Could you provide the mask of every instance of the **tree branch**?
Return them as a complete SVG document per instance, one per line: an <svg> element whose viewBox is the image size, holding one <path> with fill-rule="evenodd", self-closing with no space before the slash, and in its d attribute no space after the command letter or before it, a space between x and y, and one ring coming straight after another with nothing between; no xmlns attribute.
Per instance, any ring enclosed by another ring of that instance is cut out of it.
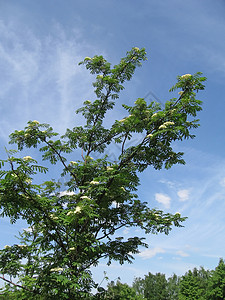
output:
<svg viewBox="0 0 225 300"><path fill-rule="evenodd" d="M24 286L17 284L5 278L4 275L2 276L0 276L0 280L1 279L15 286L23 289L30 292L35 294L39 294L39 293L29 289Z"/></svg>

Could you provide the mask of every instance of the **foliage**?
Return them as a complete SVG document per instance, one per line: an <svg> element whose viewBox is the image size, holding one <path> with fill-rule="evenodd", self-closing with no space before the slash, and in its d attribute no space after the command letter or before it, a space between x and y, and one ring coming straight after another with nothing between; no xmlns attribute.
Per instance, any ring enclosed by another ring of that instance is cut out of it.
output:
<svg viewBox="0 0 225 300"><path fill-rule="evenodd" d="M134 300L138 300L145 299L141 296L136 294L135 289L126 284L122 284L121 282L117 281L116 284L113 282L109 283L107 288L107 292L104 298L104 299L119 300L129 300L127 299Z"/></svg>
<svg viewBox="0 0 225 300"><path fill-rule="evenodd" d="M167 279L167 285L168 299L170 300L174 300L178 299L179 290L180 286L180 277L175 274L172 275L172 276Z"/></svg>
<svg viewBox="0 0 225 300"><path fill-rule="evenodd" d="M221 258L218 265L212 273L212 275L209 281L209 286L207 296L208 296L207 299L214 300L220 300L225 299L225 264L223 259Z"/></svg>
<svg viewBox="0 0 225 300"><path fill-rule="evenodd" d="M167 282L165 275L160 273L156 273L155 275L149 272L147 276L146 274L144 279L138 278L134 279L133 287L139 295L143 295L145 299L160 300L166 300L168 299Z"/></svg>
<svg viewBox="0 0 225 300"><path fill-rule="evenodd" d="M113 259L122 263L132 261L140 246L147 246L144 239L136 236L126 239L118 233L121 228L132 227L140 227L144 233L169 233L173 226L180 227L185 218L178 213L171 214L148 207L147 203L140 200L136 193L139 182L138 173L151 166L156 169L169 168L178 163L185 164L181 152L175 152L173 148L174 142L194 137L190 131L199 126L196 116L201 109L201 101L196 99L196 91L205 89L203 83L205 79L200 73L178 76L176 83L170 91L180 90L179 96L166 102L163 108L156 102L148 103L142 98L137 99L132 106L122 105L129 115L120 120L116 120L106 128L104 124L106 113L114 108L115 100L119 98L119 92L124 89L123 84L131 79L135 70L146 58L146 50L135 47L113 68L102 56L86 57L82 63L96 78L93 85L97 99L92 102L88 99L78 111L85 118L85 125L66 130L66 134L60 137L49 124L41 124L37 121L29 121L24 130L17 130L10 135L10 143L17 145L19 153L15 151L7 151L7 158L0 161L0 208L2 217L9 217L13 224L20 219L25 219L30 228L20 233L20 243L5 247L0 252L0 263L1 277L6 283L5 294L18 293L17 299L81 299L89 296L92 288L97 286L92 279L90 267L96 266L101 258L107 259L109 265ZM62 170L60 178L66 181L65 186L51 179L51 169L46 167L50 164L42 165L47 161L58 166L58 170ZM104 153L112 143L116 143L121 147L117 159L112 163ZM20 157L20 151L34 147L42 153L42 164L30 156ZM82 160L71 161L78 148L81 152ZM37 183L41 175L49 176L49 180ZM102 154L102 158L92 159L92 154ZM134 136L140 141L135 144Z"/></svg>
<svg viewBox="0 0 225 300"><path fill-rule="evenodd" d="M180 277L175 274L166 279L165 274L158 273L154 274L150 273L143 278L135 278L132 285L132 288L141 299L160 300L160 299L167 300L188 300L192 299L205 300L220 300L225 299L224 293L225 289L225 264L223 259L220 259L218 266L213 271L206 270L202 267L190 270ZM114 284L108 285L108 292L113 287L114 294L118 297L117 299L124 299L122 296L126 290L129 290L127 285L119 283L116 288Z"/></svg>
<svg viewBox="0 0 225 300"><path fill-rule="evenodd" d="M190 270L181 278L179 288L179 300L192 299L201 300L205 300L208 288L209 280L210 276L210 272L201 267L200 269L194 268L193 271Z"/></svg>

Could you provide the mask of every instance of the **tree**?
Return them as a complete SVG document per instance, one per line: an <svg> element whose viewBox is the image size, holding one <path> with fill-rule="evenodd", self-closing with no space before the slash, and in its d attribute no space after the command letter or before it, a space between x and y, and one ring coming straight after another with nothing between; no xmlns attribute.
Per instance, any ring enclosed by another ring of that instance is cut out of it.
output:
<svg viewBox="0 0 225 300"><path fill-rule="evenodd" d="M208 287L210 275L210 271L205 270L202 266L200 269L194 268L192 272L190 269L185 275L181 277L179 288L179 300L192 299L201 300L205 300L206 298Z"/></svg>
<svg viewBox="0 0 225 300"><path fill-rule="evenodd" d="M16 299L44 297L48 299L84 299L96 285L91 278L90 266L96 266L101 258L107 259L109 265L113 259L122 263L132 261L140 246L148 247L143 238L134 236L126 240L117 233L121 228L138 226L146 233L169 233L173 226L180 227L185 218L178 213L171 214L148 207L147 203L140 200L136 193L139 182L138 174L150 166L156 169L169 168L176 164L184 164L183 153L173 151L173 142L195 137L189 131L199 126L196 116L201 109L201 101L196 99L196 91L205 89L203 83L205 79L199 72L194 75L186 74L177 78L177 82L170 91L180 90L179 97L168 100L163 108L156 102L148 103L142 98L137 99L133 106L123 105L128 114L121 120L115 120L110 126L104 127L105 114L113 108L124 83L132 78L135 70L146 58L146 50L135 47L113 68L102 56L86 57L82 63L96 78L93 84L96 100L87 100L77 112L82 114L85 120L85 125L67 129L65 135L60 137L49 124L41 124L37 121L29 121L24 130L17 130L10 135L10 143L18 146L18 152L11 150L7 151L7 157L1 160L0 203L2 217L8 216L13 224L19 219L25 219L30 228L20 233L20 243L5 247L0 253L0 261L1 279L5 281L7 294L14 290L21 294ZM120 147L117 160L112 163L104 153L112 143L117 143ZM33 147L42 152L42 164L30 156L21 157L20 152ZM51 179L51 168L44 164L46 160L53 164L58 164L59 178L67 180L64 186L58 181ZM39 185L36 178L43 172L50 176ZM73 158L79 148L82 159L78 160ZM94 154L101 154L102 158L94 159L90 156ZM139 137L139 144L135 143L133 136ZM134 142L131 146L127 146L127 141Z"/></svg>
<svg viewBox="0 0 225 300"><path fill-rule="evenodd" d="M225 264L223 259L221 258L218 265L212 273L212 275L210 278L209 282L209 286L207 296L208 296L207 299L214 300L220 300L225 299Z"/></svg>
<svg viewBox="0 0 225 300"><path fill-rule="evenodd" d="M135 278L133 285L133 287L135 290L137 294L144 296L145 299L158 300L165 300L169 299L167 286L168 284L166 279L165 274L157 273L155 275L149 272L147 276L146 274L144 279L139 278Z"/></svg>
<svg viewBox="0 0 225 300"><path fill-rule="evenodd" d="M169 300L176 300L178 299L179 289L180 281L180 277L175 274L172 275L172 276L167 279L167 283L168 297Z"/></svg>
<svg viewBox="0 0 225 300"><path fill-rule="evenodd" d="M127 284L122 284L121 282L117 281L116 284L113 282L111 282L108 286L107 292L104 299L119 300L129 300L127 299L134 300L138 300L145 299L139 295L136 294L135 289L131 287Z"/></svg>

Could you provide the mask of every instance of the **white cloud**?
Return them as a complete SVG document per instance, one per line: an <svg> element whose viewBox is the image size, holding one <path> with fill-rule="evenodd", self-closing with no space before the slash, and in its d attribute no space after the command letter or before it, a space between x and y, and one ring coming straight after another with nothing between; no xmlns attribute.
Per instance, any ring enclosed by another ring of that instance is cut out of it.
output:
<svg viewBox="0 0 225 300"><path fill-rule="evenodd" d="M71 196L76 194L72 191L70 191L64 190L66 191L62 191L59 193L59 197L65 196L66 195Z"/></svg>
<svg viewBox="0 0 225 300"><path fill-rule="evenodd" d="M177 193L178 197L179 197L179 201L183 202L188 200L189 198L189 194L190 194L189 190L185 189L181 189L183 190L179 190Z"/></svg>
<svg viewBox="0 0 225 300"><path fill-rule="evenodd" d="M163 204L165 207L166 208L170 208L170 205L171 199L168 195L161 193L156 193L155 196L155 200L159 203Z"/></svg>
<svg viewBox="0 0 225 300"><path fill-rule="evenodd" d="M142 257L143 259L147 259L151 258L155 256L159 253L165 253L165 250L159 247L154 247L156 248L148 249L144 250L139 253L138 256Z"/></svg>
<svg viewBox="0 0 225 300"><path fill-rule="evenodd" d="M189 255L189 254L181 250L177 251L176 250L176 254L182 257L188 257Z"/></svg>

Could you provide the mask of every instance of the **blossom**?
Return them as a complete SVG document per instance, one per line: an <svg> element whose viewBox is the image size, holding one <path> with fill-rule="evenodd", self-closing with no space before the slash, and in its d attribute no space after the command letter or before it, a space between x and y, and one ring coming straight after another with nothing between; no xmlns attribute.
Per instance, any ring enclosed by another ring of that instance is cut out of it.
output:
<svg viewBox="0 0 225 300"><path fill-rule="evenodd" d="M28 182L28 184L32 182L33 181L29 178L28 177L25 181L27 184Z"/></svg>
<svg viewBox="0 0 225 300"><path fill-rule="evenodd" d="M178 92L179 95L181 95L185 92L183 91Z"/></svg>
<svg viewBox="0 0 225 300"><path fill-rule="evenodd" d="M82 212L81 211L81 207L79 206L78 206L74 209L76 210L72 210L67 213L67 216L72 215L78 213Z"/></svg>
<svg viewBox="0 0 225 300"><path fill-rule="evenodd" d="M16 245L21 248L26 248L28 246L26 245Z"/></svg>
<svg viewBox="0 0 225 300"><path fill-rule="evenodd" d="M52 272L58 272L63 271L63 268L57 267L58 268L53 268L49 270Z"/></svg>
<svg viewBox="0 0 225 300"><path fill-rule="evenodd" d="M22 158L24 159L23 160L27 161L32 159L32 157L30 156L26 156Z"/></svg>
<svg viewBox="0 0 225 300"><path fill-rule="evenodd" d="M81 207L77 206L74 212L75 213L80 213L81 211Z"/></svg>
<svg viewBox="0 0 225 300"><path fill-rule="evenodd" d="M68 216L72 214L74 214L74 211L70 211L67 213L67 217Z"/></svg>
<svg viewBox="0 0 225 300"><path fill-rule="evenodd" d="M191 76L193 75L190 74L185 74L181 76L182 79L186 79L190 77Z"/></svg>
<svg viewBox="0 0 225 300"><path fill-rule="evenodd" d="M96 185L100 183L97 181L92 181L91 180L90 184Z"/></svg>
<svg viewBox="0 0 225 300"><path fill-rule="evenodd" d="M154 113L151 117L153 118L157 116L158 114L159 113Z"/></svg>
<svg viewBox="0 0 225 300"><path fill-rule="evenodd" d="M70 165L77 165L78 163L74 161L72 161L71 160Z"/></svg>
<svg viewBox="0 0 225 300"><path fill-rule="evenodd" d="M40 124L37 120L35 120L31 122L28 126L32 127L32 126Z"/></svg>
<svg viewBox="0 0 225 300"><path fill-rule="evenodd" d="M122 187L120 188L124 191L126 191L124 187Z"/></svg>
<svg viewBox="0 0 225 300"><path fill-rule="evenodd" d="M119 122L123 122L127 119L126 118L122 118L124 119L119 120Z"/></svg>
<svg viewBox="0 0 225 300"><path fill-rule="evenodd" d="M100 78L103 78L103 75L99 75L96 77Z"/></svg>
<svg viewBox="0 0 225 300"><path fill-rule="evenodd" d="M108 166L107 167L107 171L109 171L113 170L113 168Z"/></svg>
<svg viewBox="0 0 225 300"><path fill-rule="evenodd" d="M91 101L90 100L86 100L85 103L87 104L91 104Z"/></svg>
<svg viewBox="0 0 225 300"><path fill-rule="evenodd" d="M135 47L132 49L138 52L141 50L137 47Z"/></svg>
<svg viewBox="0 0 225 300"><path fill-rule="evenodd" d="M169 122L166 122L158 127L160 128L158 129L166 129L168 126L173 125L174 125L174 122L167 121Z"/></svg>
<svg viewBox="0 0 225 300"><path fill-rule="evenodd" d="M53 220L57 220L59 218L53 214L50 214L50 218Z"/></svg>
<svg viewBox="0 0 225 300"><path fill-rule="evenodd" d="M12 247L8 245L5 245L4 248L7 249Z"/></svg>
<svg viewBox="0 0 225 300"><path fill-rule="evenodd" d="M149 134L145 137L149 138L153 137L153 134Z"/></svg>
<svg viewBox="0 0 225 300"><path fill-rule="evenodd" d="M75 247L71 247L70 249L69 247L69 251L73 251L77 249Z"/></svg>
<svg viewBox="0 0 225 300"><path fill-rule="evenodd" d="M15 178L17 177L17 175L13 173L13 174L10 175Z"/></svg>
<svg viewBox="0 0 225 300"><path fill-rule="evenodd" d="M84 195L84 196L79 197L82 199L92 200L89 198L89 197Z"/></svg>

